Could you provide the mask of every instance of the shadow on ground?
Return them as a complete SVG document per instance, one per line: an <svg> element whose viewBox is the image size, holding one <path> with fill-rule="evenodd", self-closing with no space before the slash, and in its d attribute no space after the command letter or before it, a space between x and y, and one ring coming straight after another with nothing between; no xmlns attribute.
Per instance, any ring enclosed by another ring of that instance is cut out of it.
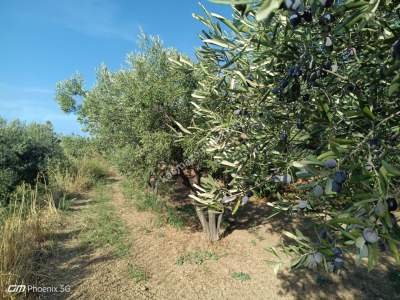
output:
<svg viewBox="0 0 400 300"><path fill-rule="evenodd" d="M278 273L278 277L281 281L281 290L280 295L285 296L290 295L299 300L311 298L314 299L350 299L364 299L369 299L373 300L382 299L400 299L400 280L392 278L395 274L399 274L400 270L393 267L382 266L370 272L364 267L354 267L352 264L349 269L337 274L318 273L312 270L300 270L289 272Z"/></svg>
<svg viewBox="0 0 400 300"><path fill-rule="evenodd" d="M299 300L308 299L356 299L400 299L400 269L393 266L393 262L383 258L381 265L374 270L370 272L364 266L355 266L354 261L344 270L340 273L331 274L318 272L314 270L298 270L281 272L277 275L281 283L281 297L289 296ZM314 229L315 225L310 219L300 216L291 217L283 214L268 218L273 212L271 207L267 205L265 200L250 202L244 207L238 210L237 214L233 216L231 210L225 213L225 238L236 230L242 230L257 231L257 239L264 240L273 233L279 234L283 231L293 232L297 229L307 236L315 236ZM196 230L201 230L194 208L188 196L190 192L186 187L178 185L171 199L179 213L183 213L189 219L191 224L197 224L191 227ZM282 240L287 244L293 242L283 237Z"/></svg>
<svg viewBox="0 0 400 300"><path fill-rule="evenodd" d="M60 292L31 293L29 296L40 299L66 299L70 297L73 291L82 283L84 278L90 278L90 267L116 258L113 254L98 256L100 255L92 255L96 249L80 242L77 238L82 231L82 229L63 230L63 226L70 227L62 223L61 231L51 232L45 237L46 243L41 252L38 252L34 262L37 264L37 270L40 275L40 281L35 283L35 286L42 287L57 287L59 291L64 287L66 288L70 287L70 291ZM90 199L86 198L72 201L69 210L74 211L81 210L83 206L90 205Z"/></svg>

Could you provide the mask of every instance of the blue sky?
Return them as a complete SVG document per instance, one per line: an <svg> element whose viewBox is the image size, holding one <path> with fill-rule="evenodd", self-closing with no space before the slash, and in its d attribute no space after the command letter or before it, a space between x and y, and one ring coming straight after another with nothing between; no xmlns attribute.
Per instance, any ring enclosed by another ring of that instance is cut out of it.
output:
<svg viewBox="0 0 400 300"><path fill-rule="evenodd" d="M17 118L29 122L33 121L40 122L51 121L57 132L68 134L74 133L81 134L80 127L73 115L66 115L60 110L54 100L54 91L56 82L68 78L78 70L84 77L89 87L94 83L95 69L102 63L115 70L124 66L126 54L136 50L136 41L141 27L148 34L159 35L167 47L174 47L192 56L196 47L200 45L198 34L203 28L202 24L192 18L192 12L201 13L200 8L196 0L160 0L156 1L118 0L0 0L0 116L8 120ZM228 6L216 5L206 1L202 1L208 9L228 16L232 11Z"/></svg>

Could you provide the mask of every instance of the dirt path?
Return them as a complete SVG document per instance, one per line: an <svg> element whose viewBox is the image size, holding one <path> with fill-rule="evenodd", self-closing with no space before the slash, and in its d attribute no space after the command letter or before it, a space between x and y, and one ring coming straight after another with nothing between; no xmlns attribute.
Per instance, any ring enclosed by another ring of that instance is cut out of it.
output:
<svg viewBox="0 0 400 300"><path fill-rule="evenodd" d="M85 235L93 233L93 225L98 217L97 212L101 208L103 204L95 202L99 192L92 191L82 199L73 201L68 213L64 214L60 220L56 231L49 236L48 252L44 256L41 271L44 278L37 286L58 287L58 292L40 293L39 299L151 299L150 294L142 284L135 283L128 275L128 267L131 262L131 257L127 255L119 257L111 246L100 247L88 245ZM99 238L94 235L98 234L95 230L93 239ZM110 189L112 185L107 185L106 189Z"/></svg>
<svg viewBox="0 0 400 300"><path fill-rule="evenodd" d="M387 277L383 270L378 270L373 274L368 275L361 268L341 275L324 276L311 272L303 271L295 273L281 272L277 277L266 261L275 260L272 254L264 249L269 246L275 246L279 241L279 228L285 226L285 220L257 225L251 229L237 229L217 243L211 244L204 240L202 233L188 230L178 230L167 225L159 226L155 215L148 212L139 212L123 198L120 185L120 179L118 179L107 187L116 216L124 222L127 232L127 239L131 245L129 254L121 257L116 256L106 247L89 250L82 246L80 233L86 225L91 213L97 206L89 200L74 203L72 212L65 217L62 225L64 229L59 232L57 242L53 250L54 255L48 259L48 273L52 278L52 285L66 284L71 286L71 293L49 294L42 298L53 299L283 299L394 299L399 296L387 282Z"/></svg>

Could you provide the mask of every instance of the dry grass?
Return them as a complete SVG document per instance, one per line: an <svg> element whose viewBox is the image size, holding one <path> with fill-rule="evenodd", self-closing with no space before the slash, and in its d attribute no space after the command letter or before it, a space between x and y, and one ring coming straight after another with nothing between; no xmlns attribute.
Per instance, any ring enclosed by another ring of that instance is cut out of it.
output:
<svg viewBox="0 0 400 300"><path fill-rule="evenodd" d="M46 238L46 234L52 222L57 218L57 214L52 195L45 186L45 192L38 193L38 186L32 188L24 184L18 188L8 209L3 214L0 227L0 299L14 299L17 295L5 292L10 284L27 284L36 282L39 274L36 274L36 256L42 250L42 245Z"/></svg>
<svg viewBox="0 0 400 300"><path fill-rule="evenodd" d="M39 274L41 255L48 251L47 238L54 229L54 225L59 218L58 209L68 208L70 199L85 192L99 181L108 177L111 173L106 162L100 158L83 158L72 162L71 167L63 169L56 167L51 170L48 185L45 179L32 188L28 185L23 184L17 188L9 205L4 208L0 208L0 299L15 299L19 295L7 293L7 289L10 284L34 284L40 281L44 274Z"/></svg>
<svg viewBox="0 0 400 300"><path fill-rule="evenodd" d="M51 181L53 190L55 193L57 198L70 194L82 193L94 185L97 181L108 177L112 175L108 164L103 158L99 157L87 158L85 157L81 159L73 161L73 168L62 168L58 167L51 171Z"/></svg>

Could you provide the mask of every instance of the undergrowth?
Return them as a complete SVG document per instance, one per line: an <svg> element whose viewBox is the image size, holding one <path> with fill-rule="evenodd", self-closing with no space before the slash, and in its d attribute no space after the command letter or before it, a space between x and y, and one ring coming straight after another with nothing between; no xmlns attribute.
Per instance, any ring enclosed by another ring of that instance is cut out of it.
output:
<svg viewBox="0 0 400 300"><path fill-rule="evenodd" d="M99 184L95 190L96 194L93 201L96 206L90 211L95 213L88 216L88 224L86 230L81 233L81 240L83 244L89 247L103 247L108 246L112 248L113 254L119 257L128 255L130 251L130 244L126 242L127 236L127 230L122 220L118 217L114 206L110 202L111 198L106 186Z"/></svg>
<svg viewBox="0 0 400 300"><path fill-rule="evenodd" d="M182 229L188 222L184 215L188 212L183 211L181 212L180 208L177 208L168 203L168 201L159 195L156 194L149 191L145 188L141 187L139 183L134 183L136 182L132 180L126 179L122 182L122 187L124 196L129 202L133 204L135 208L139 211L151 211L157 215L157 219L162 221L162 223L171 225L173 227L178 229Z"/></svg>

